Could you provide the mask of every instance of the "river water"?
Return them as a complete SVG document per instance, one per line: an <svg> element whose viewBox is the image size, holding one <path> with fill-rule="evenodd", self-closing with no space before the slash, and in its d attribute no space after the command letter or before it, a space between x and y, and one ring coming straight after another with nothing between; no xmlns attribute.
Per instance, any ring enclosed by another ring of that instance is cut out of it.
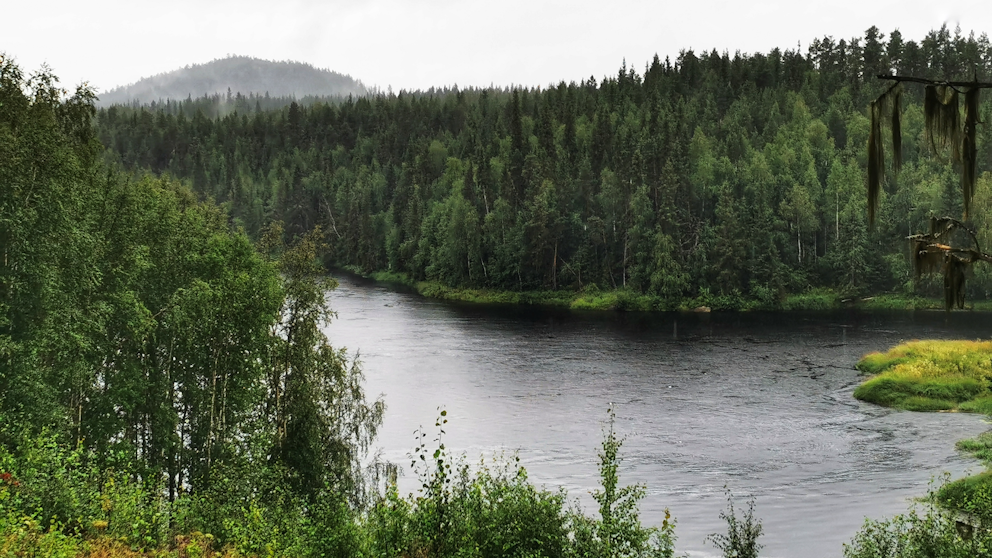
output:
<svg viewBox="0 0 992 558"><path fill-rule="evenodd" d="M837 557L867 517L878 518L906 511L910 499L924 494L931 479L947 471L955 478L982 469L978 463L955 452L954 442L989 429L983 417L957 413L915 413L889 410L854 400L851 393L860 380L852 365L864 354L915 338L988 338L991 316L977 313L844 311L811 313L577 313L559 310L462 304L430 300L351 277L339 277L340 287L329 296L337 317L326 330L333 345L360 352L369 395L383 394L388 408L377 443L386 459L405 467L415 443L414 430L421 424L432 438L439 406L448 411L445 445L473 462L498 452L516 452L533 482L552 488L562 487L588 511L596 508L589 492L598 487L597 455L608 408L615 409L617 432L627 437L622 449L621 482L647 484L641 518L644 525L659 525L668 507L676 520L677 549L694 557L717 556L717 549L704 541L707 534L726 530L718 515L726 508L726 486L743 508L745 495L756 496L755 515L763 520L763 557ZM403 494L416 490L416 475L407 469L398 484Z"/></svg>

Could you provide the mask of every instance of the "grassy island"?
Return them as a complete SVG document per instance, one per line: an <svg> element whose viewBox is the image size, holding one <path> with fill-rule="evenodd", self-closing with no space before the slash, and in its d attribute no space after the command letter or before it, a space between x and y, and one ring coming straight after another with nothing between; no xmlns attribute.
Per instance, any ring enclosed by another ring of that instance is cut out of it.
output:
<svg viewBox="0 0 992 558"><path fill-rule="evenodd" d="M992 414L992 342L926 340L901 344L884 353L870 353L858 362L857 367L862 372L873 375L855 390L854 395L857 399L890 407L916 411L960 411Z"/></svg>
<svg viewBox="0 0 992 558"><path fill-rule="evenodd" d="M926 340L903 343L884 353L869 353L856 364L859 370L872 376L855 390L854 395L857 399L891 407L915 411L958 411L992 414L992 341ZM965 513L985 525L992 520L992 469L979 474L943 484L933 494L937 502L949 509ZM983 461L986 467L992 465L992 430L975 438L958 441L955 447Z"/></svg>

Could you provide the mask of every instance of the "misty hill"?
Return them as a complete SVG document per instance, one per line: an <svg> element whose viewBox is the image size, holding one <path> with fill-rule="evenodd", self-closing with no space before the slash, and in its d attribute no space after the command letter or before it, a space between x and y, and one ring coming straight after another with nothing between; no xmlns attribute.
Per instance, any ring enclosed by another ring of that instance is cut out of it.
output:
<svg viewBox="0 0 992 558"><path fill-rule="evenodd" d="M361 82L345 75L325 69L319 69L305 63L289 61L276 62L243 56L232 56L200 65L196 65L142 79L130 85L118 87L100 94L99 105L124 104L135 102L145 103L162 99L185 99L190 96L195 98L207 95L233 93L268 95L273 97L336 96L363 95L368 91Z"/></svg>

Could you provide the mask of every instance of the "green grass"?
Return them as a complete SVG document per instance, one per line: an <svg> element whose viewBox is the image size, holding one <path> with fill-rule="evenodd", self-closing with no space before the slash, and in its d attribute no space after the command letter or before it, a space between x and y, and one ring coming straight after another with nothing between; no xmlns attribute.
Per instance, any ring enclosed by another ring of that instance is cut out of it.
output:
<svg viewBox="0 0 992 558"><path fill-rule="evenodd" d="M611 310L634 311L664 311L677 309L675 305L660 297L638 293L635 291L622 289L618 290L602 291L594 288L585 290L577 294L568 307L575 310Z"/></svg>
<svg viewBox="0 0 992 558"><path fill-rule="evenodd" d="M961 451L972 454L976 458L980 459L988 465L992 465L992 431L987 431L974 438L962 440L956 443L956 448Z"/></svg>
<svg viewBox="0 0 992 558"><path fill-rule="evenodd" d="M903 294L882 294L876 296L868 297L857 301L857 304L865 308L876 310L945 310L945 303L943 299L929 298Z"/></svg>
<svg viewBox="0 0 992 558"><path fill-rule="evenodd" d="M409 286L415 286L415 282L412 281L407 274L387 271L380 271L369 274L368 276L376 281L380 282L398 284Z"/></svg>
<svg viewBox="0 0 992 558"><path fill-rule="evenodd" d="M992 415L992 396L987 396L981 397L960 404L958 408L962 411L990 415Z"/></svg>
<svg viewBox="0 0 992 558"><path fill-rule="evenodd" d="M568 307L575 297L575 293L564 291L528 291L520 292L448 287L436 282L418 282L413 285L419 294L426 297L447 300L488 304L502 304L535 305L558 307Z"/></svg>
<svg viewBox="0 0 992 558"><path fill-rule="evenodd" d="M987 471L945 484L936 491L936 501L943 507L968 513L980 519L984 524L992 518L992 471Z"/></svg>
<svg viewBox="0 0 992 558"><path fill-rule="evenodd" d="M915 411L945 411L954 410L992 415L992 341L941 341L931 340L909 342L897 346L885 353L870 353L858 362L857 369L872 376L856 389L854 394L856 398L886 406ZM942 507L970 514L984 522L992 520L992 471L985 472L945 484L936 491L934 498ZM992 430L973 438L957 442L956 449L970 454L988 466L992 466Z"/></svg>
<svg viewBox="0 0 992 558"><path fill-rule="evenodd" d="M825 289L817 289L805 293L790 295L786 297L782 304L782 310L827 310L837 308L841 305L841 298L839 294L831 290Z"/></svg>
<svg viewBox="0 0 992 558"><path fill-rule="evenodd" d="M856 366L862 372L872 375L853 392L857 399L885 406L916 411L934 411L955 410L984 413L992 411L992 342L970 341L914 341L897 346L886 353L873 353L865 356Z"/></svg>
<svg viewBox="0 0 992 558"><path fill-rule="evenodd" d="M956 403L950 400L931 398L923 396L910 396L901 401L901 407L906 410L924 412L945 411L952 410L956 407Z"/></svg>
<svg viewBox="0 0 992 558"><path fill-rule="evenodd" d="M879 295L851 300L850 303L862 308L872 310L937 310L941 311L945 310L945 301L941 298L932 298L902 294L881 294ZM985 312L992 311L992 301L988 300L967 301L965 305L966 310Z"/></svg>

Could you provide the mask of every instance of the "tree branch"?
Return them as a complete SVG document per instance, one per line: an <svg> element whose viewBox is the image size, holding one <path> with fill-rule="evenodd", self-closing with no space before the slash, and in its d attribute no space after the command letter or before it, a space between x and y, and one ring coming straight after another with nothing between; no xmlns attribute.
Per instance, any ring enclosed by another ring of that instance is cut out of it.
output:
<svg viewBox="0 0 992 558"><path fill-rule="evenodd" d="M921 78L912 76L882 75L877 75L877 79L889 80L899 82L908 82L919 83L929 85L944 85L952 87L987 88L992 88L992 83L984 82L978 82L977 79L972 81L954 81L934 80L926 78Z"/></svg>

